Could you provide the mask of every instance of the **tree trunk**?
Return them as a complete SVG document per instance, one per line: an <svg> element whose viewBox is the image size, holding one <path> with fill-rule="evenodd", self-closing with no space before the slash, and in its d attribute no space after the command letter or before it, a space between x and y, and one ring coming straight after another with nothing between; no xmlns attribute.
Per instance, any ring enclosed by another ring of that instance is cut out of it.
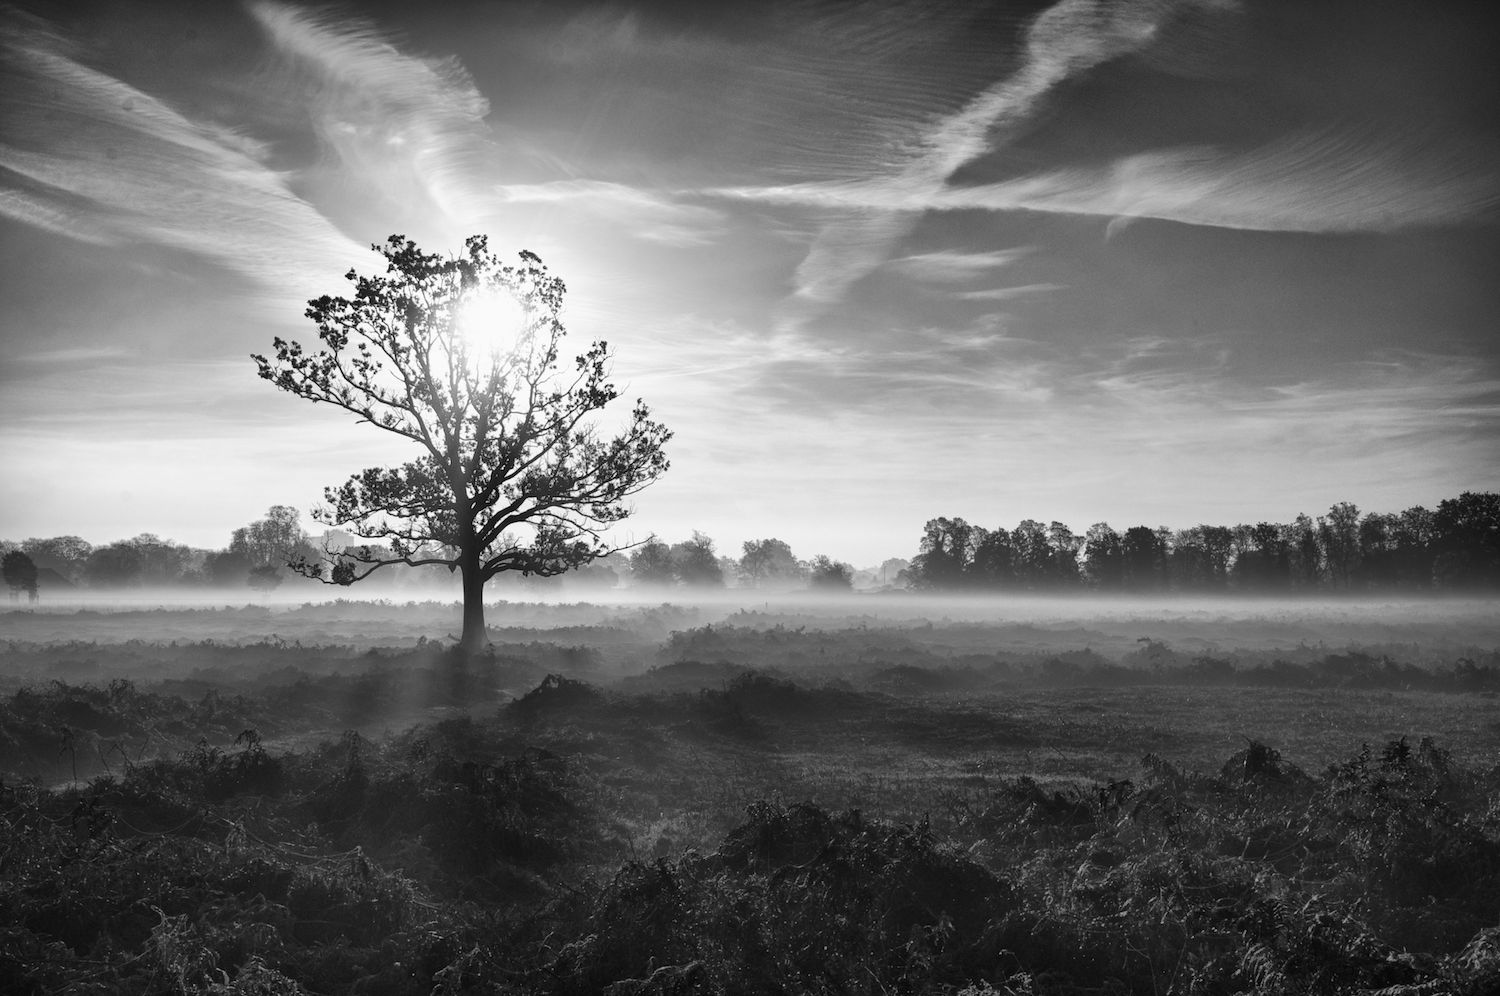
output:
<svg viewBox="0 0 1500 996"><path fill-rule="evenodd" d="M478 555L465 553L460 561L463 581L463 629L458 649L464 654L471 655L481 652L488 646L489 640L484 616L483 593L484 582Z"/></svg>

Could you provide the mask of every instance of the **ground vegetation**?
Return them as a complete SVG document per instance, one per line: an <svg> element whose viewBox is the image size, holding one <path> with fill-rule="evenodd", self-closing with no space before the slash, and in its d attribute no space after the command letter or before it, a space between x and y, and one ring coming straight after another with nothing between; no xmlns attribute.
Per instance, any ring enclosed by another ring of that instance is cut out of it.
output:
<svg viewBox="0 0 1500 996"><path fill-rule="evenodd" d="M1330 994L1490 993L1500 984L1499 656L1439 642L1184 651L1159 638L1112 645L1025 649L1013 631L971 623L842 626L740 613L719 624L660 607L613 615L576 607L518 607L521 626L479 659L432 639L385 647L293 641L13 641L0 645L6 688L0 711L0 988L15 993L754 993L768 992ZM390 605L325 609L355 620L391 615ZM73 627L103 623L103 614L69 614ZM200 613L230 633L231 614Z"/></svg>

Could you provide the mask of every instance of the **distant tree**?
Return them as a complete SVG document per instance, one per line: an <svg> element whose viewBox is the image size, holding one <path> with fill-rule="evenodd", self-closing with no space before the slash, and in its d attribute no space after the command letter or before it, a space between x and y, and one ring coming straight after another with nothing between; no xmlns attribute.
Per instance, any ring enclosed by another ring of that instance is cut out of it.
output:
<svg viewBox="0 0 1500 996"><path fill-rule="evenodd" d="M204 571L207 582L211 585L219 587L240 586L246 584L251 570L255 565L243 554L227 549L208 553L204 561Z"/></svg>
<svg viewBox="0 0 1500 996"><path fill-rule="evenodd" d="M745 541L742 545L742 555L738 563L738 573L746 586L755 588L772 587L788 587L802 583L803 569L788 544L779 539L768 538L759 540Z"/></svg>
<svg viewBox="0 0 1500 996"><path fill-rule="evenodd" d="M1454 588L1492 587L1500 584L1500 493L1463 492L1458 498L1441 500L1432 518L1435 578L1442 586Z"/></svg>
<svg viewBox="0 0 1500 996"><path fill-rule="evenodd" d="M21 545L21 549L31 557L39 570L48 569L54 570L71 583L77 584L84 580L86 563L93 550L92 545L77 536L58 536L60 537L26 539Z"/></svg>
<svg viewBox="0 0 1500 996"><path fill-rule="evenodd" d="M1235 532L1227 527L1201 524L1179 532L1175 535L1169 560L1172 583L1178 591L1223 591L1226 587L1235 545Z"/></svg>
<svg viewBox="0 0 1500 996"><path fill-rule="evenodd" d="M1397 572L1394 539L1394 525L1399 522L1399 516L1379 513L1367 513L1358 523L1359 565L1355 573L1355 587L1366 589L1388 589L1398 587L1400 583Z"/></svg>
<svg viewBox="0 0 1500 996"><path fill-rule="evenodd" d="M991 590L1012 586L1015 582L1015 556L1011 541L1011 533L1002 526L992 530L984 530L974 547L973 554L968 567L969 582L971 586Z"/></svg>
<svg viewBox="0 0 1500 996"><path fill-rule="evenodd" d="M1326 516L1320 516L1318 520L1318 537L1328 578L1332 587L1345 590L1351 589L1359 564L1361 551L1360 536L1360 516L1358 508L1353 503L1341 502L1332 506Z"/></svg>
<svg viewBox="0 0 1500 996"><path fill-rule="evenodd" d="M1125 565L1123 541L1119 534L1106 523L1100 522L1090 527L1086 535L1083 553L1085 571L1092 585L1102 591L1117 591L1124 587L1125 577Z"/></svg>
<svg viewBox="0 0 1500 996"><path fill-rule="evenodd" d="M1285 535L1290 557L1291 575L1295 586L1300 589L1311 589L1319 586L1323 577L1322 549L1314 522L1306 514L1299 514L1294 521L1285 527Z"/></svg>
<svg viewBox="0 0 1500 996"><path fill-rule="evenodd" d="M853 569L849 564L832 560L828 556L819 554L809 564L809 587L815 590L828 592L837 591L851 591L853 586Z"/></svg>
<svg viewBox="0 0 1500 996"><path fill-rule="evenodd" d="M1235 533L1229 527L1217 525L1200 525L1198 529L1202 544L1208 559L1209 583L1214 590L1224 590L1227 586L1229 573L1235 550Z"/></svg>
<svg viewBox="0 0 1500 996"><path fill-rule="evenodd" d="M1124 586L1135 591L1152 591L1161 589L1165 586L1166 548L1161 532L1140 524L1127 530L1121 538L1121 551L1123 582Z"/></svg>
<svg viewBox="0 0 1500 996"><path fill-rule="evenodd" d="M1053 565L1053 552L1046 529L1039 521L1027 519L1022 521L1010 533L1014 567L1018 583L1023 587L1032 590L1044 589L1051 586L1054 574Z"/></svg>
<svg viewBox="0 0 1500 996"><path fill-rule="evenodd" d="M303 574L348 585L387 565L446 565L462 575L464 618L460 647L472 652L487 643L482 587L502 571L545 576L563 574L613 551L603 531L631 514L627 499L660 477L669 466L663 449L672 434L638 401L623 432L611 438L600 438L590 419L620 395L608 378L609 350L597 341L560 375L558 371L564 286L533 253L523 252L518 265L506 265L489 251L484 236L471 237L457 258L428 254L400 235L375 248L387 260L386 276L346 275L356 285L353 298L321 296L307 308L325 348L313 354L278 337L275 360L256 355L260 376L306 400L334 405L415 445L421 455L397 469L371 468L324 492L328 506L316 514L322 522L389 545L390 555L343 554L298 566Z"/></svg>
<svg viewBox="0 0 1500 996"><path fill-rule="evenodd" d="M318 557L300 523L300 515L293 506L275 505L269 508L265 517L233 531L228 551L250 565L241 579L251 587L268 592L282 581L278 569L309 563ZM276 585L267 586L267 580L276 576Z"/></svg>
<svg viewBox="0 0 1500 996"><path fill-rule="evenodd" d="M85 564L85 576L90 586L107 588L139 585L141 578L142 560L140 551L134 544L127 541L120 541L94 548Z"/></svg>
<svg viewBox="0 0 1500 996"><path fill-rule="evenodd" d="M1054 520L1048 528L1048 545L1051 555L1048 573L1048 585L1052 587L1075 587L1082 581L1082 575L1078 558L1084 543L1083 537L1076 536L1066 524Z"/></svg>
<svg viewBox="0 0 1500 996"><path fill-rule="evenodd" d="M38 569L30 557L22 550L12 550L0 558L0 573L10 593L11 600L18 600L22 592L27 595L28 601L35 602L38 597Z"/></svg>
<svg viewBox="0 0 1500 996"><path fill-rule="evenodd" d="M632 581L638 585L659 587L671 585L676 581L670 547L653 535L636 547L630 557L630 568Z"/></svg>
<svg viewBox="0 0 1500 996"><path fill-rule="evenodd" d="M951 590L963 586L968 578L976 539L976 529L961 518L940 517L926 522L918 553L907 570L910 586L920 590Z"/></svg>
<svg viewBox="0 0 1500 996"><path fill-rule="evenodd" d="M191 561L191 551L186 546L163 539L151 533L143 533L125 542L136 549L139 559L139 582L144 585L157 586L181 584L184 573Z"/></svg>
<svg viewBox="0 0 1500 996"><path fill-rule="evenodd" d="M1248 591L1273 591L1286 589L1290 583L1290 553L1282 527L1273 523L1261 522L1246 528L1246 549L1236 558L1233 568L1233 577L1237 586Z"/></svg>
<svg viewBox="0 0 1500 996"><path fill-rule="evenodd" d="M1392 546L1397 576L1403 586L1418 589L1428 588L1434 583L1435 540L1434 514L1423 506L1414 506L1393 517L1390 525Z"/></svg>
<svg viewBox="0 0 1500 996"><path fill-rule="evenodd" d="M694 531L691 539L674 544L670 549L670 556L674 577L682 584L689 587L724 587L724 577L715 552L713 540L701 532Z"/></svg>
<svg viewBox="0 0 1500 996"><path fill-rule="evenodd" d="M269 507L266 517L234 530L228 549L256 565L287 566L296 559L304 556L309 544L308 536L300 526L300 513L293 507L282 504Z"/></svg>

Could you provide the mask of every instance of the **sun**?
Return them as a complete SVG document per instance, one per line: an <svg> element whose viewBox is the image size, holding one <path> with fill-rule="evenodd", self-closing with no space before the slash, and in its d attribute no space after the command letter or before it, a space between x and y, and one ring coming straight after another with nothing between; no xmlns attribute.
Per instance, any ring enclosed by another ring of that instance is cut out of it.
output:
<svg viewBox="0 0 1500 996"><path fill-rule="evenodd" d="M459 305L454 318L455 333L474 358L494 358L504 356L516 350L520 344L530 323L530 315L514 296L502 289L475 292Z"/></svg>

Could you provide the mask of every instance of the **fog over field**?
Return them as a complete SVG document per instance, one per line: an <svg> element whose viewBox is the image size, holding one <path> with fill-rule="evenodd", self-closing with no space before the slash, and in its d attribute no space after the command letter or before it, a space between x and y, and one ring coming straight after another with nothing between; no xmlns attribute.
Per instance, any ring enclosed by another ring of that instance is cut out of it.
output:
<svg viewBox="0 0 1500 996"><path fill-rule="evenodd" d="M227 991L296 995L291 978L326 979L323 992L364 992L362 978L393 977L397 993L425 994L441 972L530 974L541 992L591 993L600 980L650 978L657 954L689 974L703 951L728 992L761 949L723 948L746 922L772 924L775 951L820 945L815 971L844 975L911 942L892 917L938 922L963 941L921 971L940 979L1000 978L1016 984L990 993L1064 995L1071 987L1017 981L1050 964L1060 979L1123 980L1137 993L1190 953L1199 978L1246 979L1265 956L1255 916L1273 917L1292 974L1331 964L1368 979L1500 979L1483 946L1500 907L1492 815L1500 785L1500 617L1491 598L1293 600L792 595L618 591L613 599L489 601L489 645L472 656L457 648L461 606L453 600L187 598L168 590L0 607L0 818L38 859L0 863L17 896L56 895L81 937L147 936L165 965L216 963L282 987ZM1434 960L1388 970L1384 954L1295 954L1333 929ZM558 932L587 957L556 985ZM26 900L23 943L59 930ZM54 957L40 968L61 980L100 968ZM672 924L645 941L630 939L638 922ZM104 969L128 981L134 963L116 958ZM794 934L773 927L786 916L811 918ZM1192 926L1231 916L1214 936ZM1112 956L1116 943L1149 952ZM141 900L162 913L130 914Z"/></svg>
<svg viewBox="0 0 1500 996"><path fill-rule="evenodd" d="M949 641L965 640L997 650L1093 650L1113 658L1137 649L1142 638L1169 642L1186 652L1406 645L1437 651L1500 647L1500 599L1481 597L1282 599L1245 597L1186 599L1070 596L964 596L900 593L828 595L734 591L693 592L590 591L586 601L561 593L487 602L492 637L499 642L511 628L536 631L559 626L600 625L657 630L652 614L664 608L679 626L776 624L830 630L861 627L943 631ZM254 593L252 598L228 597L223 592L141 591L77 592L34 606L0 605L0 639L154 641L188 638L252 642L274 636L292 640L313 632L356 643L444 640L461 626L461 605L441 598L416 601L387 597L360 598L358 590L329 590L325 598L309 600L307 591Z"/></svg>
<svg viewBox="0 0 1500 996"><path fill-rule="evenodd" d="M329 0L0 0L0 626L0 995L47 996L1496 996L1500 986L1500 21L1477 3L1253 0L552 0L546 3L342 3Z"/></svg>

